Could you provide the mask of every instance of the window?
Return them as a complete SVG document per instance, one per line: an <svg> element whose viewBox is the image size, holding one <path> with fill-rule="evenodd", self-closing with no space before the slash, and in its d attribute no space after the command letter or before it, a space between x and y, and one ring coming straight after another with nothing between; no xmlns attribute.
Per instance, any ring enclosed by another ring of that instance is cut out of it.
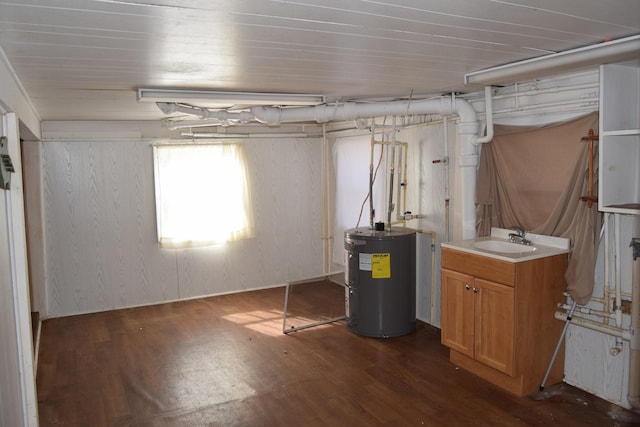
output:
<svg viewBox="0 0 640 427"><path fill-rule="evenodd" d="M159 243L162 248L180 248L213 245L253 236L253 224L251 212L250 199L243 149L240 144L226 143L221 144L177 145L159 145L154 147L156 203L156 209Z"/></svg>

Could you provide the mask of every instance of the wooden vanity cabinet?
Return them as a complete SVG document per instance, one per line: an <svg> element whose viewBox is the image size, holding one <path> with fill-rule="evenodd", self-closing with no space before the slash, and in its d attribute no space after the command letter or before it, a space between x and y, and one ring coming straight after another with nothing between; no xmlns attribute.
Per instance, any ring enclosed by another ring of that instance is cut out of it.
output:
<svg viewBox="0 0 640 427"><path fill-rule="evenodd" d="M441 339L443 344L463 354L509 375L513 374L514 337L513 332L514 291L512 287L480 279L454 271L442 270L442 283L443 325Z"/></svg>
<svg viewBox="0 0 640 427"><path fill-rule="evenodd" d="M442 247L442 296L441 343L450 348L450 361L519 396L525 395L538 390L564 325L553 317L558 304L563 298L562 293L566 286L564 278L567 262L566 254L515 263ZM563 376L564 353L560 351L546 384L551 384L561 381Z"/></svg>

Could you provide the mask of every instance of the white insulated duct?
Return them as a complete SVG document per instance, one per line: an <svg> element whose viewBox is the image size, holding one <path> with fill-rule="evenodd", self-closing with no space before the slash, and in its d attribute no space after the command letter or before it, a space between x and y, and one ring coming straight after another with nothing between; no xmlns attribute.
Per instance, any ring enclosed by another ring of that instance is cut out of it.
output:
<svg viewBox="0 0 640 427"><path fill-rule="evenodd" d="M210 110L206 108L170 103L158 103L158 107L165 113L180 112L195 115L205 119L216 119L229 123L246 123L254 121L270 125L278 125L283 123L306 122L314 121L318 123L324 123L332 121L350 121L365 118L388 116L401 116L426 114L457 115L461 118L458 127L461 138L460 144L457 148L457 163L461 170L459 190L456 196L459 215L455 218L460 222L459 235L455 238L466 239L474 238L476 234L475 225L475 203L476 169L478 158L476 143L478 136L478 124L476 111L468 101L450 96L424 100L395 101L383 103L346 102L337 104L325 104L307 107L278 107L256 106L247 111L232 112L221 110Z"/></svg>
<svg viewBox="0 0 640 427"><path fill-rule="evenodd" d="M257 121L271 125L289 122L314 121L321 123L333 121L349 121L363 118L387 116L400 116L422 114L440 114L445 115L458 114L463 121L471 121L476 122L476 112L469 102L455 98L441 97L434 99L415 101L397 101L382 103L370 103L348 102L337 104L325 104L308 107L289 108L269 107L259 106L251 108L251 112L255 117Z"/></svg>

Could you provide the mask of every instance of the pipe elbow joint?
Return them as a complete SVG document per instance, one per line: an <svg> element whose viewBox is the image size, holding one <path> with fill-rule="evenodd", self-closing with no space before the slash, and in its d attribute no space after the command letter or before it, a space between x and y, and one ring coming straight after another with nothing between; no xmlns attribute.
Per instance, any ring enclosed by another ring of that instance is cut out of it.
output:
<svg viewBox="0 0 640 427"><path fill-rule="evenodd" d="M488 143L492 140L494 136L493 115L492 86L485 86L485 105L486 127L486 134L484 137L476 136L471 140L472 144L476 145Z"/></svg>
<svg viewBox="0 0 640 427"><path fill-rule="evenodd" d="M478 135L474 136L471 140L472 145L480 145L488 143L492 141L494 136L493 130L492 126L491 128L487 128L487 133L484 137L476 136Z"/></svg>
<svg viewBox="0 0 640 427"><path fill-rule="evenodd" d="M250 109L251 113L257 122L273 125L279 124L281 121L281 109L274 107L253 107Z"/></svg>
<svg viewBox="0 0 640 427"><path fill-rule="evenodd" d="M165 114L167 115L177 111L177 106L175 103L161 102L156 102L156 106Z"/></svg>

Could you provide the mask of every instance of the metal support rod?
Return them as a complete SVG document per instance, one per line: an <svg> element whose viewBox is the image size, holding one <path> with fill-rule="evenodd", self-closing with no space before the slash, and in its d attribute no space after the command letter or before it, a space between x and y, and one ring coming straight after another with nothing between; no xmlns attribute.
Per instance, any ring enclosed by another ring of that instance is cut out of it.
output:
<svg viewBox="0 0 640 427"><path fill-rule="evenodd" d="M576 303L577 302L573 301L569 312L567 316L565 325L559 338L551 359L544 377L540 386L540 391L544 391L544 386L549 376L550 372L557 357L558 352L566 334L568 327L573 315L573 313L576 307Z"/></svg>
<svg viewBox="0 0 640 427"><path fill-rule="evenodd" d="M297 327L292 327L288 329L284 329L283 332L285 335L292 332L296 332L302 330L314 327L331 323L343 320L347 317L343 315L344 316L341 316L312 323Z"/></svg>
<svg viewBox="0 0 640 427"><path fill-rule="evenodd" d="M322 325L336 322L346 318L346 314L341 316L336 317L315 322L296 327L286 328L286 324L290 289L290 285L296 285L315 282L321 279L328 279L332 276L344 273L340 271L333 271L314 278L301 280L294 282L286 282L285 287L285 293L283 313L282 331L285 335L289 333ZM339 282L331 281L337 284L346 288L346 284Z"/></svg>

